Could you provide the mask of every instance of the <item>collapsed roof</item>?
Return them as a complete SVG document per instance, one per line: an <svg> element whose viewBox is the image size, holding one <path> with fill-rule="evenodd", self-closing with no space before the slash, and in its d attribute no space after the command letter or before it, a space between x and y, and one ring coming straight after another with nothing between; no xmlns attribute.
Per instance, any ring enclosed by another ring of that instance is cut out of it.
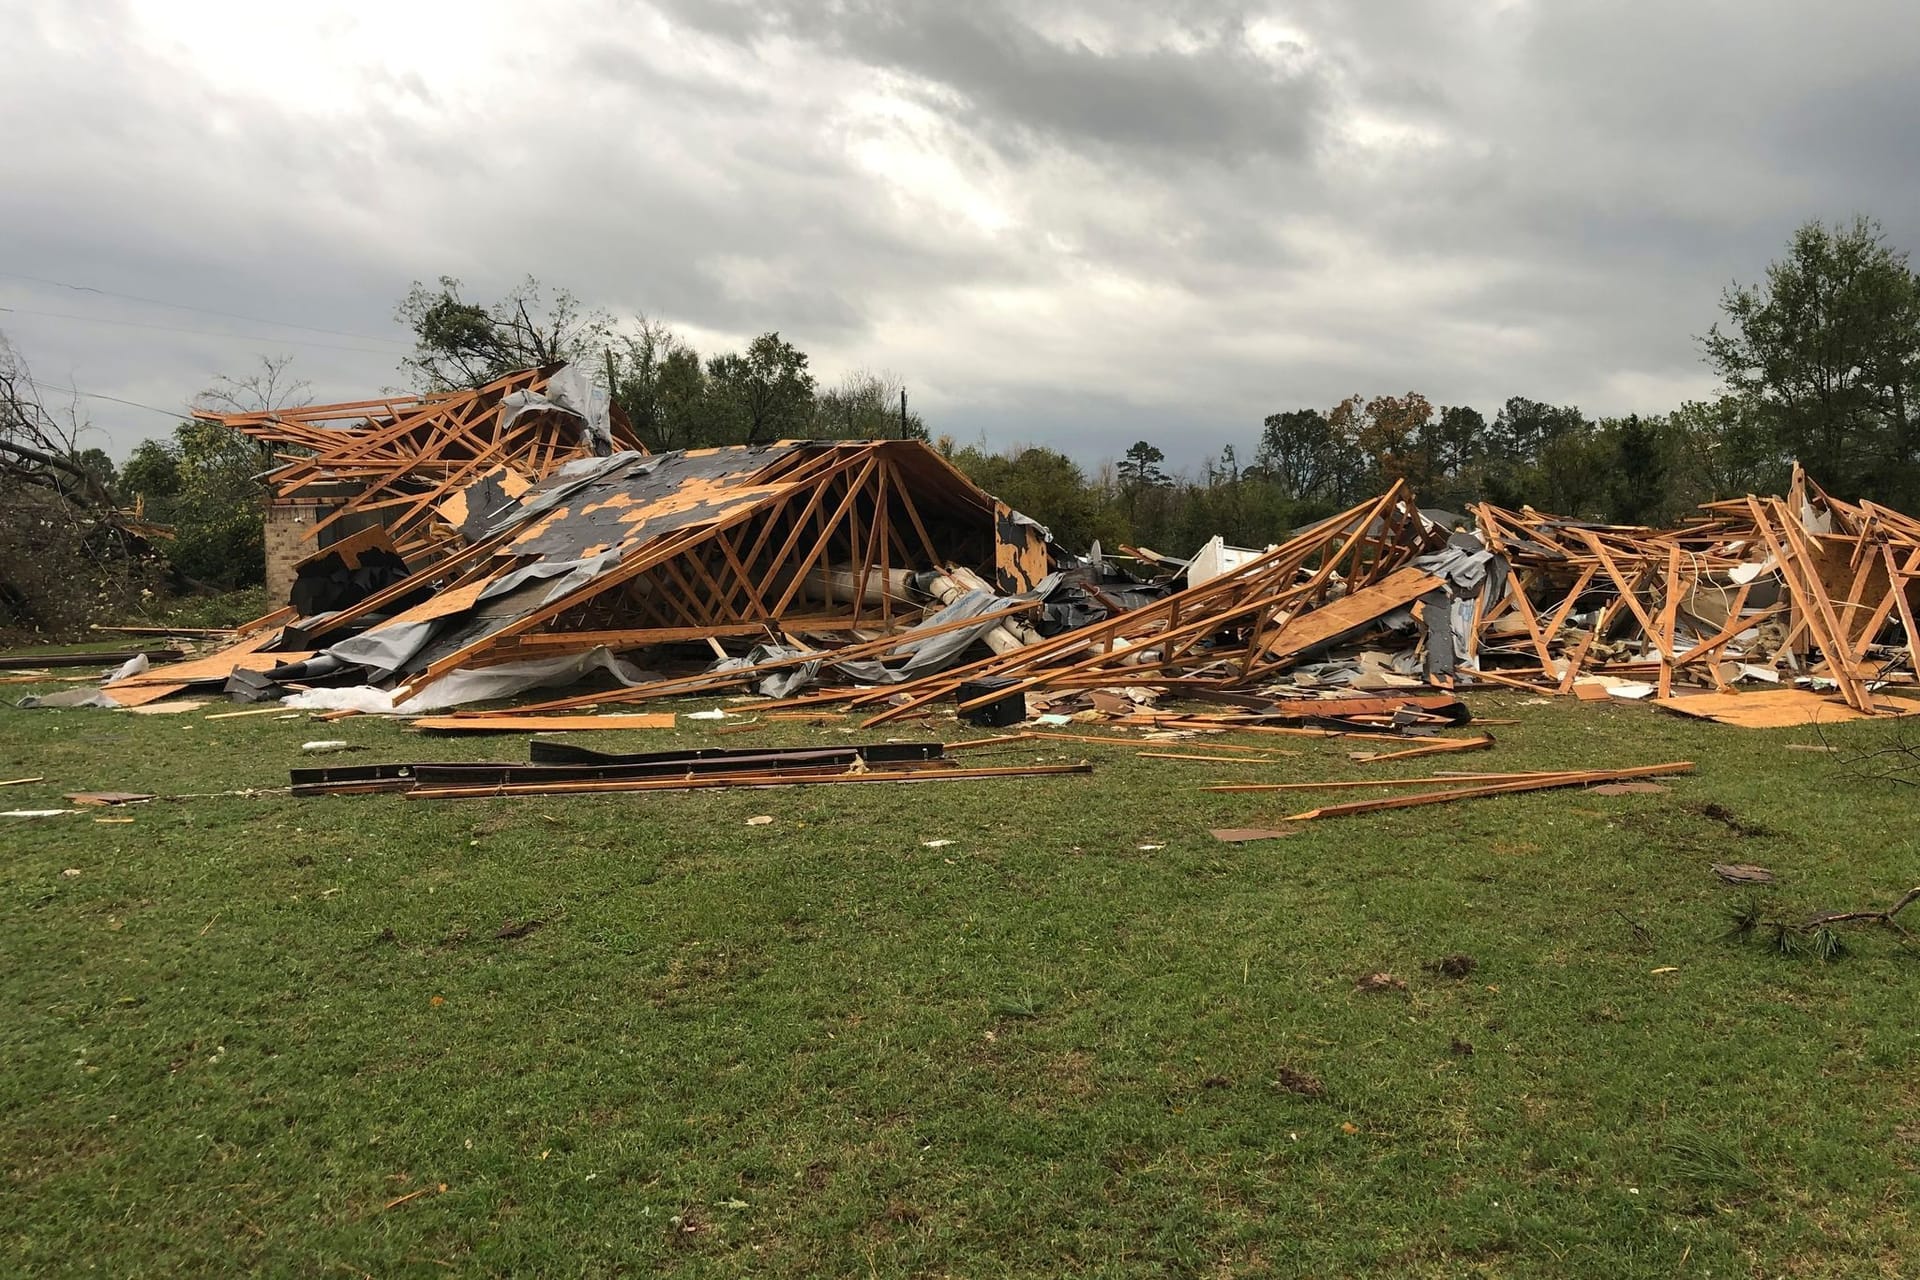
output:
<svg viewBox="0 0 1920 1280"><path fill-rule="evenodd" d="M277 499L302 495L335 508L304 534L319 552L329 531L357 516L376 518L398 552L418 566L456 544L438 506L488 472L510 488L519 488L579 458L645 450L604 391L577 369L554 366L516 371L476 389L229 414L196 409L195 419L225 426L276 447L283 464L264 478Z"/></svg>

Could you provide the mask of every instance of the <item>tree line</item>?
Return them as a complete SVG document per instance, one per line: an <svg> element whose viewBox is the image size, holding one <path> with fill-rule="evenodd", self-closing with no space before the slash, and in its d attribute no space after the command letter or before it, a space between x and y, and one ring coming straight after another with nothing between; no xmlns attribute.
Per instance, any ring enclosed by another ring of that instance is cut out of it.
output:
<svg viewBox="0 0 1920 1280"><path fill-rule="evenodd" d="M1783 490L1796 460L1829 492L1920 513L1920 278L1875 221L1858 217L1844 224L1807 223L1757 284L1729 286L1721 298L1722 319L1698 339L1705 361L1721 380L1722 394L1654 415L1592 416L1577 406L1510 397L1490 417L1472 406L1440 406L1419 392L1351 396L1328 408L1302 407L1269 414L1256 435L1208 460L1194 476L1169 476L1162 448L1137 440L1117 463L1088 473L1057 451L1035 446L995 452L982 445L945 449L971 476L1049 527L1069 547L1130 542L1184 557L1215 533L1238 545L1262 545L1405 479L1423 506L1453 512L1480 501L1610 523L1659 525L1677 521L1702 501Z"/></svg>

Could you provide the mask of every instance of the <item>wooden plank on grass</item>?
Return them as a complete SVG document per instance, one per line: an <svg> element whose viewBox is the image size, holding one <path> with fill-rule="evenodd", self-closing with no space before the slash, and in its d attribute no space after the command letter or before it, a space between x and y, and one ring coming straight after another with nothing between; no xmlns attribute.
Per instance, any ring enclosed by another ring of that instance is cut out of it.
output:
<svg viewBox="0 0 1920 1280"><path fill-rule="evenodd" d="M1693 762L1672 762L1664 764L1616 770L1576 771L1524 780L1435 792L1427 792L1325 806L1287 817L1284 821L1304 821L1445 803L1465 799L1685 773L1693 772Z"/></svg>
<svg viewBox="0 0 1920 1280"><path fill-rule="evenodd" d="M634 713L607 715L546 715L424 716L411 720L412 727L433 732L448 733L535 732L601 730L645 730L674 728L676 718L674 713Z"/></svg>

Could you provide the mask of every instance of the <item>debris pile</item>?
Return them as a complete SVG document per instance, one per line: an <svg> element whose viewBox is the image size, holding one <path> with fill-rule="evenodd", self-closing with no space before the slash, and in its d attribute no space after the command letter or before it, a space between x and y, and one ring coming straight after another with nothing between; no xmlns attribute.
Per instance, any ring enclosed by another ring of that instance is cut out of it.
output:
<svg viewBox="0 0 1920 1280"><path fill-rule="evenodd" d="M1472 626L1473 656L1482 676L1549 692L1598 697L1652 697L1674 710L1758 725L1800 723L1817 707L1826 719L1902 712L1904 706L1880 695L1884 687L1916 684L1912 581L1920 566L1920 522L1874 503L1848 504L1827 495L1796 469L1788 495L1708 503L1698 517L1670 531L1603 526L1482 506L1475 513L1484 544L1512 568L1511 586ZM1696 689L1731 695L1739 683L1771 686L1765 696L1686 696Z"/></svg>
<svg viewBox="0 0 1920 1280"><path fill-rule="evenodd" d="M270 477L281 498L320 494L335 507L304 533L314 550L287 608L261 620L220 653L129 674L103 691L123 706L198 687L338 714L452 712L447 721L531 729L626 705L679 696L761 695L763 708L847 706L866 728L920 715L950 699L975 724L1102 722L1179 731L1247 725L1278 733L1339 717L1341 731L1420 736L1467 718L1419 691L1491 686L1584 697L1648 697L1674 709L1765 724L1899 712L1887 688L1916 682L1910 579L1920 570L1920 522L1876 505L1839 502L1797 473L1787 496L1712 503L1677 529L1622 528L1481 505L1451 528L1420 510L1404 483L1260 552L1210 543L1188 563L1141 551L1136 578L1098 553L1074 556L918 441L784 442L646 455L587 381L568 370L528 370L469 393L217 419L303 453ZM568 687L562 696L530 701L529 690ZM455 710L518 699L509 710Z"/></svg>

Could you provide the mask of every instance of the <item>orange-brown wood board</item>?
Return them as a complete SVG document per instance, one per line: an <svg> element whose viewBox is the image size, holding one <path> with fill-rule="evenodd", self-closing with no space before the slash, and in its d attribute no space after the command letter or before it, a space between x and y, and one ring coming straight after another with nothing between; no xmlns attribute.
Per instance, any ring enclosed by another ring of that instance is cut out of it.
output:
<svg viewBox="0 0 1920 1280"><path fill-rule="evenodd" d="M1654 705L1668 711L1740 727L1763 729L1846 722L1870 718L1836 698L1804 690L1784 689L1725 694L1699 694L1654 701ZM1920 708L1909 702L1882 700L1875 704L1885 716L1908 716L1920 714Z"/></svg>

